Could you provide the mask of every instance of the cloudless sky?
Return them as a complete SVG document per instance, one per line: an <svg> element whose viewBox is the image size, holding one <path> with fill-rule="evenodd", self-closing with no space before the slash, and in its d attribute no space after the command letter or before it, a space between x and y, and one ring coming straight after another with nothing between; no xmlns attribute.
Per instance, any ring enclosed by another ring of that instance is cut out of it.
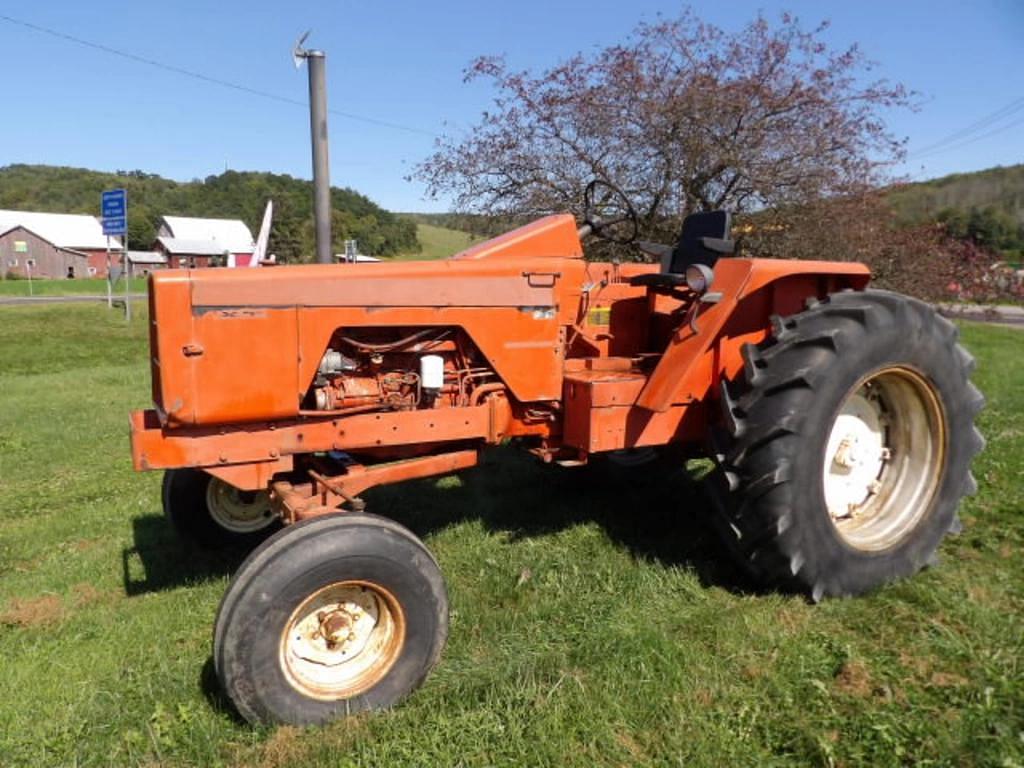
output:
<svg viewBox="0 0 1024 768"><path fill-rule="evenodd" d="M445 210L447 201L424 200L422 184L405 180L414 165L429 154L436 134L465 132L489 104L492 93L484 83L462 84L462 69L478 54L504 54L516 68L543 68L577 52L620 42L639 21L677 13L682 5L664 0L512 0L407 0L403 2L342 0L237 0L157 2L150 0L46 0L34 3L0 1L0 14L173 66L302 102L307 98L306 72L294 70L289 53L298 34L313 29L307 45L327 51L328 108L412 128L402 130L330 115L331 184L352 187L392 210ZM0 164L39 163L106 170L139 169L179 180L201 178L231 168L310 176L308 113L303 106L268 99L130 61L0 19L0 104ZM771 19L790 9L808 26L830 19L826 42L837 48L857 42L878 65L874 74L903 83L920 94L920 111L887 115L895 135L909 138L909 161L898 171L918 179L1024 161L1024 80L1019 75L1024 45L1024 0L855 0L831 2L808 0L694 0L692 7L704 20L735 30L761 11ZM923 151L1016 102L1015 111L931 152Z"/></svg>

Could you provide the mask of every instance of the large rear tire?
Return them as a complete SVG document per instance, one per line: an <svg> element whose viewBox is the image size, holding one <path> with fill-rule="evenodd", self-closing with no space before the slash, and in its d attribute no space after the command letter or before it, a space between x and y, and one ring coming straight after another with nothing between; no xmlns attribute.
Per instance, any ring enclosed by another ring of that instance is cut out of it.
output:
<svg viewBox="0 0 1024 768"><path fill-rule="evenodd" d="M759 346L745 345L744 379L722 397L729 436L716 480L720 485L719 528L743 569L766 585L805 592L814 598L856 595L911 574L934 561L937 548L947 532L960 530L956 510L961 498L977 489L969 464L985 443L972 422L985 400L968 379L975 361L957 342L958 329L920 301L887 291L838 293L787 319L773 318L773 336Z"/></svg>
<svg viewBox="0 0 1024 768"><path fill-rule="evenodd" d="M226 693L244 718L252 723L305 725L321 723L359 711L391 707L420 685L440 657L448 632L448 602L444 581L436 561L416 536L393 521L362 513L341 513L297 523L276 534L250 555L233 578L219 607L214 634L214 667Z"/></svg>

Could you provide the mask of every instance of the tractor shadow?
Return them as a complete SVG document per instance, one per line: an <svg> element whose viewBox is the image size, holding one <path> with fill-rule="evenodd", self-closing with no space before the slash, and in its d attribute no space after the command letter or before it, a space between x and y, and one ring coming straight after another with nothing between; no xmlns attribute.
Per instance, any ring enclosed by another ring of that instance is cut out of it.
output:
<svg viewBox="0 0 1024 768"><path fill-rule="evenodd" d="M195 585L213 579L222 579L234 573L248 554L246 550L225 549L218 551L204 550L182 540L164 515L158 513L136 518L132 521L134 546L122 548L123 586L128 597ZM212 656L204 662L197 682L199 690L211 708L237 725L244 726L246 722L224 692L217 677Z"/></svg>
<svg viewBox="0 0 1024 768"><path fill-rule="evenodd" d="M479 521L488 531L505 533L513 540L545 536L579 525L598 524L613 543L626 549L633 557L693 571L705 587L718 587L739 594L764 593L734 563L709 522L711 508L703 488L682 466L663 461L636 468L614 467L603 461L581 469L545 465L524 451L507 447L487 451L480 466L460 473L457 480L432 478L373 489L365 494L368 512L394 519L422 538L460 522ZM133 546L122 550L123 585L128 596L177 588L232 575L248 553L244 550L204 550L180 539L162 513L133 519Z"/></svg>
<svg viewBox="0 0 1024 768"><path fill-rule="evenodd" d="M223 689L217 676L213 656L207 658L200 672L198 683L200 691L211 708L217 713L230 720L236 725L246 727L251 726L240 714Z"/></svg>
<svg viewBox="0 0 1024 768"><path fill-rule="evenodd" d="M122 549L122 573L125 592L129 597L181 587L231 575L245 558L247 552L231 550L210 551L201 549L181 540L163 514L152 514L132 520L134 546Z"/></svg>
<svg viewBox="0 0 1024 768"><path fill-rule="evenodd" d="M508 534L513 540L544 536L579 525L598 524L614 544L624 548L635 558L693 570L704 587L717 587L739 594L762 594L762 590L737 567L709 521L713 510L702 486L680 463L658 461L649 466L631 468L613 467L604 461L588 467L572 468L545 465L532 456L514 448L498 448L485 453L481 465L458 475L458 481L429 479L374 489L366 493L367 511L396 520L422 537L463 521L480 521L488 531Z"/></svg>
<svg viewBox="0 0 1024 768"><path fill-rule="evenodd" d="M514 541L551 535L581 525L597 524L615 545L623 548L635 558L692 571L705 588L719 588L737 594L763 594L736 566L707 520L712 511L701 485L679 464L673 467L664 462L629 469L611 467L602 462L589 467L571 468L544 465L528 453L512 448L500 448L485 452L482 464L453 478L432 478L373 489L365 495L369 512L396 520L422 538L463 522L479 521L487 531L504 534ZM125 594L132 596L193 585L231 575L246 557L246 551L207 551L182 541L162 514L152 514L132 520L134 546L121 550ZM211 657L206 660L196 683L211 708L241 726L245 722L220 687Z"/></svg>

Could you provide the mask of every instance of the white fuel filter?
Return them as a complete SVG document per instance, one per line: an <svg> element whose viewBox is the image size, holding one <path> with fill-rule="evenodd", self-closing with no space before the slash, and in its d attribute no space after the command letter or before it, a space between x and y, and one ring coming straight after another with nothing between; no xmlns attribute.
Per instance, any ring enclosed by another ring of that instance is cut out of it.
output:
<svg viewBox="0 0 1024 768"><path fill-rule="evenodd" d="M421 383L423 388L429 390L439 390L443 387L444 371L444 358L439 355L425 355L420 358L421 366Z"/></svg>

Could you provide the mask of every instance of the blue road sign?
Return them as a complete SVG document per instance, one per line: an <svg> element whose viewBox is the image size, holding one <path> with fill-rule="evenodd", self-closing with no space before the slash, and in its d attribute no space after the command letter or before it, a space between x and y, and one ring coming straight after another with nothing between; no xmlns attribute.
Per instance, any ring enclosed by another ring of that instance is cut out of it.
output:
<svg viewBox="0 0 1024 768"><path fill-rule="evenodd" d="M122 235L126 234L126 217L113 217L111 218L103 218L102 223L104 235Z"/></svg>
<svg viewBox="0 0 1024 768"><path fill-rule="evenodd" d="M101 201L101 215L104 235L125 235L127 231L127 200L126 189L115 189L102 192Z"/></svg>

